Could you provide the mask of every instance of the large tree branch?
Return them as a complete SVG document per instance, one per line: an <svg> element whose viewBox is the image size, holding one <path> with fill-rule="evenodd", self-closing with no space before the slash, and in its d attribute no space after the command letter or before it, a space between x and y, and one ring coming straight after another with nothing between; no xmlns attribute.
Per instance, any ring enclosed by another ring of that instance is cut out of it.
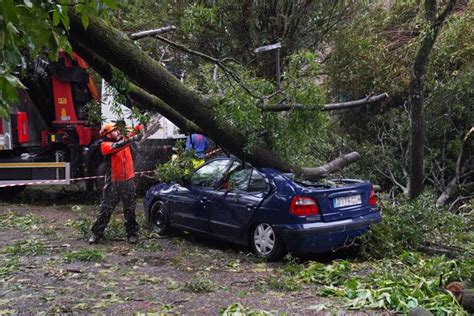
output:
<svg viewBox="0 0 474 316"><path fill-rule="evenodd" d="M155 36L159 34L162 34L167 32L174 31L177 29L175 26L171 25L169 26L163 27L156 29L152 29L144 31L138 32L129 35L132 40L136 40L151 36Z"/></svg>
<svg viewBox="0 0 474 316"><path fill-rule="evenodd" d="M384 93L377 95L373 96L369 96L363 99L356 100L352 101L337 103L333 103L324 105L323 110L323 111L327 111L338 110L356 107L364 105L369 105L378 103L383 101L389 97L388 93Z"/></svg>
<svg viewBox="0 0 474 316"><path fill-rule="evenodd" d="M187 88L156 61L134 45L126 35L107 25L99 19L91 18L87 31L82 25L80 18L75 13L69 12L71 27L69 37L72 42L80 43L89 48L100 57L124 73L136 85L157 97L181 115L195 124L218 145L240 158L258 167L263 166L280 170L284 172L293 172L301 177L309 179L317 179L343 167L359 158L358 153L352 153L341 157L319 168L302 168L298 166L291 166L276 155L263 146L255 146L250 152L246 151L247 139L241 132L234 127L216 120L209 100L203 98Z"/></svg>
<svg viewBox="0 0 474 316"><path fill-rule="evenodd" d="M126 90L121 92L127 93L134 103L139 109L159 113L174 123L177 127L186 132L191 133L202 133L202 130L195 124L183 116L157 97L150 94L133 84L132 83L128 83ZM104 59L77 40L71 39L71 43L74 49L81 57L85 59L92 68L97 71L101 77L108 82L111 82L113 78L113 70L111 65Z"/></svg>
<svg viewBox="0 0 474 316"><path fill-rule="evenodd" d="M322 166L315 168L302 168L299 173L296 173L297 176L302 176L306 178L313 179L321 178L327 176L331 173L338 171L350 164L360 159L360 154L357 152L353 152L343 155L328 163Z"/></svg>
<svg viewBox="0 0 474 316"><path fill-rule="evenodd" d="M321 110L326 111L340 110L345 109L352 108L364 105L369 105L378 103L388 98L388 93L383 93L375 96L368 96L365 98L357 100L345 102L325 104ZM293 110L319 110L321 107L314 105L292 104L280 104L272 105L258 104L257 106L264 111L273 112L277 112Z"/></svg>

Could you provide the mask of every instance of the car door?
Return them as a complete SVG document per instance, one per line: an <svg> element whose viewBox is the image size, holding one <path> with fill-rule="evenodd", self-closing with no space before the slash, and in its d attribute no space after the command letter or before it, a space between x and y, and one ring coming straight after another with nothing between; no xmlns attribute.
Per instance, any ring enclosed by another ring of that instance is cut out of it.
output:
<svg viewBox="0 0 474 316"><path fill-rule="evenodd" d="M209 202L209 224L211 233L229 239L235 240L244 237L243 235L256 209L263 199L268 191L268 187L264 177L254 168L248 167L246 168L238 168L231 173L222 189L216 192L216 198Z"/></svg>
<svg viewBox="0 0 474 316"><path fill-rule="evenodd" d="M180 227L202 232L209 232L209 227L208 220L209 216L208 205L209 198L214 190L214 186L222 177L230 161L226 158L211 161L205 164L190 175L188 184L176 184L171 192L169 201L173 211L170 219L173 224Z"/></svg>

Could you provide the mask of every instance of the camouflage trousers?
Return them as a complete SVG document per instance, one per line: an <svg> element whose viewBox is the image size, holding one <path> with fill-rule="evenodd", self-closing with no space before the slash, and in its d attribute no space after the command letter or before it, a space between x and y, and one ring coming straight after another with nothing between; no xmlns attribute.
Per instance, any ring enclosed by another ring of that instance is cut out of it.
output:
<svg viewBox="0 0 474 316"><path fill-rule="evenodd" d="M124 219L125 219L124 223L126 232L128 237L137 235L139 226L136 220L135 210L136 206L136 197L135 188L136 186L133 178L126 181L114 182L106 183L103 190L99 211L96 221L91 230L94 235L101 237L108 223L115 208L121 199L123 205Z"/></svg>

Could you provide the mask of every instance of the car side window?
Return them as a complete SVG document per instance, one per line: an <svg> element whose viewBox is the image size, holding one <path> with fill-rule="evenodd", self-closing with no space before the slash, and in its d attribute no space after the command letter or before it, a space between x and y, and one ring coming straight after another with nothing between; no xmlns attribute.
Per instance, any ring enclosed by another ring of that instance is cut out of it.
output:
<svg viewBox="0 0 474 316"><path fill-rule="evenodd" d="M267 185L265 179L257 170L253 169L249 183L248 190L246 191L251 192L261 192L266 190L267 189Z"/></svg>
<svg viewBox="0 0 474 316"><path fill-rule="evenodd" d="M228 185L228 189L232 190L243 191L247 191L248 189L250 176L252 172L252 169L248 168L244 168L246 169L241 169L233 172L229 177L227 181Z"/></svg>
<svg viewBox="0 0 474 316"><path fill-rule="evenodd" d="M230 160L223 159L217 160L203 166L192 174L190 181L192 185L206 187L213 187L222 176L224 172L229 161Z"/></svg>

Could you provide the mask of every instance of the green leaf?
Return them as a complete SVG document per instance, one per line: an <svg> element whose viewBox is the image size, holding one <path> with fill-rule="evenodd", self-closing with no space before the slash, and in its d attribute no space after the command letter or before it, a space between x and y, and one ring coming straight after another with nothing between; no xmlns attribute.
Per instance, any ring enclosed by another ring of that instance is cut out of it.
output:
<svg viewBox="0 0 474 316"><path fill-rule="evenodd" d="M26 89L26 88L16 76L10 75L9 75L4 76L4 77L10 85L11 85L16 88L19 88Z"/></svg>
<svg viewBox="0 0 474 316"><path fill-rule="evenodd" d="M19 21L17 13L18 13L18 9L15 5L13 0L4 0L3 3L3 13L6 21L11 21L14 23L18 23Z"/></svg>
<svg viewBox="0 0 474 316"><path fill-rule="evenodd" d="M65 28L68 29L69 29L70 25L70 20L68 16L66 9L64 13L60 15L61 21Z"/></svg>
<svg viewBox="0 0 474 316"><path fill-rule="evenodd" d="M87 11L86 11L82 13L81 20L83 25L86 30L89 24L89 16Z"/></svg>
<svg viewBox="0 0 474 316"><path fill-rule="evenodd" d="M7 25L7 29L9 32L14 34L15 35L19 35L20 32L18 30L12 22L8 22Z"/></svg>
<svg viewBox="0 0 474 316"><path fill-rule="evenodd" d="M107 7L111 8L112 9L117 9L118 5L117 7L117 2L114 0L103 0L103 3L107 5Z"/></svg>
<svg viewBox="0 0 474 316"><path fill-rule="evenodd" d="M53 13L53 26L58 26L60 22L60 16L58 11L56 9Z"/></svg>
<svg viewBox="0 0 474 316"><path fill-rule="evenodd" d="M17 94L16 88L7 82L5 82L4 79L1 85L2 91L2 98L6 103L10 104L16 101L18 97Z"/></svg>
<svg viewBox="0 0 474 316"><path fill-rule="evenodd" d="M0 118L8 118L9 114L9 108L6 108L5 105L1 104L0 107Z"/></svg>

